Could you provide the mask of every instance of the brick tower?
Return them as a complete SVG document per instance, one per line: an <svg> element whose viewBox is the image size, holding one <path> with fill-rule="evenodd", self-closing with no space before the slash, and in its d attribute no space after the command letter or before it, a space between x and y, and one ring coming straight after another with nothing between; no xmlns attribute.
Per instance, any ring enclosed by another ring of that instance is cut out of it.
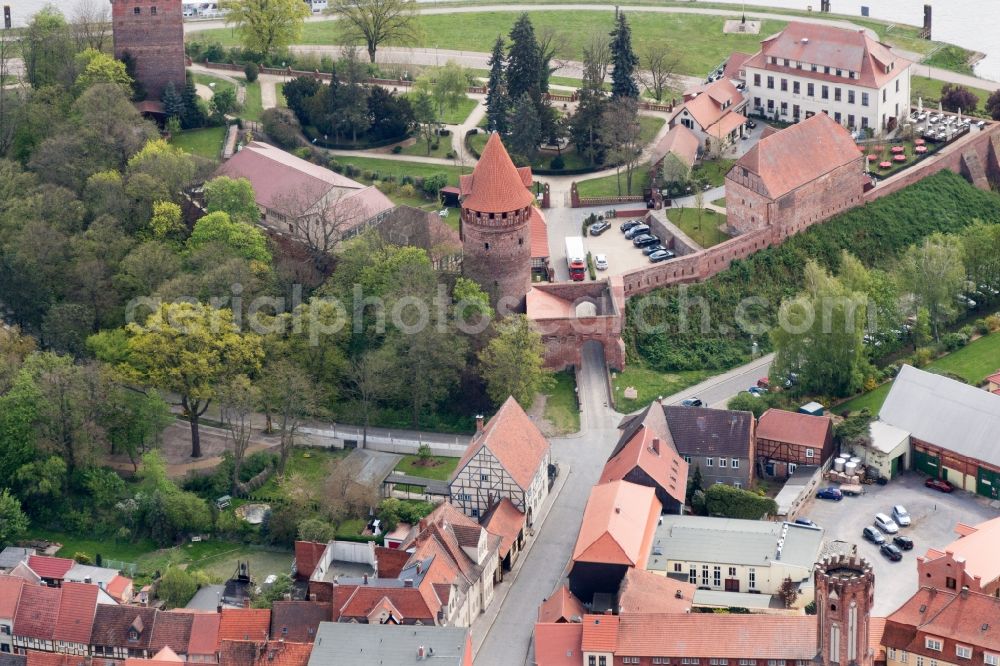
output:
<svg viewBox="0 0 1000 666"><path fill-rule="evenodd" d="M492 133L472 174L461 177L462 210L461 215L461 232L463 243L463 274L480 284L490 296L493 304L509 311L523 312L531 280L531 255L530 226L531 216L541 214L533 207L534 197L530 190L532 176L530 167L515 168L498 134Z"/></svg>
<svg viewBox="0 0 1000 666"><path fill-rule="evenodd" d="M171 81L180 93L185 85L185 62L182 0L111 0L115 57L121 59L127 52L136 60L136 80L143 85L150 100L159 100L167 83Z"/></svg>
<svg viewBox="0 0 1000 666"><path fill-rule="evenodd" d="M874 654L869 645L870 614L873 602L874 577L871 565L861 557L838 556L826 559L816 564L814 572L815 582L815 601L817 612L817 643L818 653L814 661L823 666L873 666Z"/></svg>

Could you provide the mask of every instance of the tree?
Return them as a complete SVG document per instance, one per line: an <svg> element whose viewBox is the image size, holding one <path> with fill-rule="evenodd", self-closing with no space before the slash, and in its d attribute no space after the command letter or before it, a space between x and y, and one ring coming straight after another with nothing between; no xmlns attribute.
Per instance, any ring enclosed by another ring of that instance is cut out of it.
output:
<svg viewBox="0 0 1000 666"><path fill-rule="evenodd" d="M168 119L176 118L179 119L183 116L185 109L183 98L174 85L173 81L168 81L162 92L161 99L164 106L164 111Z"/></svg>
<svg viewBox="0 0 1000 666"><path fill-rule="evenodd" d="M29 525L29 519L22 509L21 503L17 497L11 494L9 488L4 488L0 493L0 547L5 547L17 541L26 531Z"/></svg>
<svg viewBox="0 0 1000 666"><path fill-rule="evenodd" d="M670 89L675 80L675 75L681 59L665 41L655 41L648 46L644 53L643 60L645 69L638 74L640 81L659 103L663 100L664 93Z"/></svg>
<svg viewBox="0 0 1000 666"><path fill-rule="evenodd" d="M1000 289L1000 257L995 249L1000 246L1000 225L994 224L988 224L976 219L972 224L964 229L961 234L963 253L963 262L968 277L975 289L989 293L989 289ZM985 285L987 289L983 290L979 285Z"/></svg>
<svg viewBox="0 0 1000 666"><path fill-rule="evenodd" d="M549 81L552 74L562 67L562 63L558 61L553 65L556 54L567 49L569 41L566 34L558 31L549 25L540 30L537 36L540 69L539 78L539 90L543 95L549 91Z"/></svg>
<svg viewBox="0 0 1000 666"><path fill-rule="evenodd" d="M310 8L300 0L226 0L222 6L230 11L226 17L226 24L234 25L243 46L248 51L267 57L284 50L299 38L305 19L310 16Z"/></svg>
<svg viewBox="0 0 1000 666"><path fill-rule="evenodd" d="M215 91L210 102L212 112L218 122L224 123L226 115L237 110L239 106L235 89L231 87L224 87Z"/></svg>
<svg viewBox="0 0 1000 666"><path fill-rule="evenodd" d="M949 83L945 83L942 87L941 92L940 101L943 108L949 111L956 112L960 110L964 113L971 114L977 107L979 100L978 96L973 93L965 86Z"/></svg>
<svg viewBox="0 0 1000 666"><path fill-rule="evenodd" d="M542 67L540 50L529 15L525 12L520 15L511 29L506 72L507 95L519 105L522 96L526 95L537 106L541 101L540 76Z"/></svg>
<svg viewBox="0 0 1000 666"><path fill-rule="evenodd" d="M163 241L178 240L186 229L183 223L182 211L179 205L169 201L156 201L153 205L153 213L149 225L153 238Z"/></svg>
<svg viewBox="0 0 1000 666"><path fill-rule="evenodd" d="M467 341L448 327L428 326L412 334L397 333L387 343L387 347L398 361L397 380L399 397L410 403L413 427L418 427L420 415L441 401L457 383L465 362Z"/></svg>
<svg viewBox="0 0 1000 666"><path fill-rule="evenodd" d="M985 107L986 110L990 115L993 120L1000 120L1000 88L991 94L987 100Z"/></svg>
<svg viewBox="0 0 1000 666"><path fill-rule="evenodd" d="M0 94L0 156L6 155L20 126L19 111L22 105L22 101L19 95L7 94ZM11 73L14 58L21 54L20 47L18 41L10 36L8 30L2 30L0 34L0 81L6 81Z"/></svg>
<svg viewBox="0 0 1000 666"><path fill-rule="evenodd" d="M686 504L691 505L695 492L703 492L703 477L700 469L700 465L695 464L694 469L689 478L687 483L686 496Z"/></svg>
<svg viewBox="0 0 1000 666"><path fill-rule="evenodd" d="M514 161L527 161L534 153L542 138L542 128L536 105L526 91L516 101L509 121L511 133L507 140L507 148L514 157Z"/></svg>
<svg viewBox="0 0 1000 666"><path fill-rule="evenodd" d="M633 173L641 156L641 127L638 116L638 105L636 99L628 97L619 97L610 101L602 114L602 124L600 129L602 141L607 147L608 159L615 163L619 195L623 194L621 183L621 171L624 166L626 177L626 189L624 193L631 194Z"/></svg>
<svg viewBox="0 0 1000 666"><path fill-rule="evenodd" d="M500 406L508 397L513 396L523 408L528 409L534 401L535 395L544 389L549 380L549 374L544 367L544 347L539 333L532 328L530 323L524 315L508 315L497 325L498 333L479 355L480 373L487 385L487 393L495 405Z"/></svg>
<svg viewBox="0 0 1000 666"><path fill-rule="evenodd" d="M396 95L381 86L370 87L367 101L370 126L368 133L371 140L378 141L405 137L409 133L415 122L412 105L407 97Z"/></svg>
<svg viewBox="0 0 1000 666"><path fill-rule="evenodd" d="M603 82L606 75L608 55L599 49L607 49L607 40L605 36L603 47L599 44L591 44L592 51L585 50L584 61L584 75L583 84L579 92L579 103L570 123L570 134L579 154L585 158L591 166L605 162L606 150L602 132L604 112L608 103L603 90Z"/></svg>
<svg viewBox="0 0 1000 666"><path fill-rule="evenodd" d="M757 397L745 391L739 393L731 398L727 403L727 409L734 411L747 411L753 413L755 418L759 418L771 405L771 401L763 397Z"/></svg>
<svg viewBox="0 0 1000 666"><path fill-rule="evenodd" d="M610 34L599 30L594 30L588 37L583 49L583 60L585 67L584 79L589 79L590 86L596 85L597 90L603 89L604 82L607 77L611 62Z"/></svg>
<svg viewBox="0 0 1000 666"><path fill-rule="evenodd" d="M765 516L776 514L777 506L774 500L761 495L725 484L718 483L713 485L705 491L706 508L709 514L723 517L755 520L759 520Z"/></svg>
<svg viewBox="0 0 1000 666"><path fill-rule="evenodd" d="M316 407L319 390L304 371L289 360L279 358L265 365L259 385L260 399L271 428L276 424L280 439L278 473L284 475L288 458L302 420L313 412Z"/></svg>
<svg viewBox="0 0 1000 666"><path fill-rule="evenodd" d="M73 57L76 50L63 14L54 5L47 5L34 15L25 30L21 41L26 78L36 90L46 86L61 85L68 89L76 78L75 62Z"/></svg>
<svg viewBox="0 0 1000 666"><path fill-rule="evenodd" d="M127 167L130 180L138 174L147 174L157 187L153 200L180 200L182 191L195 180L197 168L192 155L160 138L149 141L137 152L129 158Z"/></svg>
<svg viewBox="0 0 1000 666"><path fill-rule="evenodd" d="M77 0L70 24L70 30L76 43L76 48L80 50L88 48L103 52L111 35L111 21L110 6L100 0Z"/></svg>
<svg viewBox="0 0 1000 666"><path fill-rule="evenodd" d="M639 91L635 76L638 63L638 58L633 50L631 40L631 31L624 13L620 11L617 14L615 27L611 34L611 41L610 45L612 69L612 98L638 98Z"/></svg>
<svg viewBox="0 0 1000 666"><path fill-rule="evenodd" d="M187 571L177 566L170 566L161 577L157 589L157 596L165 601L169 606L180 608L185 606L197 592L199 586L195 577Z"/></svg>
<svg viewBox="0 0 1000 666"><path fill-rule="evenodd" d="M418 42L420 37L416 0L335 0L331 4L331 10L338 17L342 35L348 41L360 40L364 42L371 62L375 62L377 48L382 44L391 43L403 46Z"/></svg>
<svg viewBox="0 0 1000 666"><path fill-rule="evenodd" d="M437 118L432 97L425 91L418 91L414 92L411 98L415 120L418 124L420 136L426 141L427 147L427 155L431 155L431 149L432 143L436 138Z"/></svg>
<svg viewBox="0 0 1000 666"><path fill-rule="evenodd" d="M940 326L953 318L956 314L955 295L963 292L963 285L966 279L966 273L962 260L962 245L957 237L936 233L925 238L922 244L910 246L900 261L898 276L903 289L914 296L916 306L926 308L930 316L930 322L935 340L940 340Z"/></svg>
<svg viewBox="0 0 1000 666"><path fill-rule="evenodd" d="M125 95L132 96L133 79L126 71L125 63L95 49L89 48L76 55L77 67L80 72L76 79L76 88L81 91L96 83L105 83L118 86Z"/></svg>
<svg viewBox="0 0 1000 666"><path fill-rule="evenodd" d="M252 225L257 223L260 218L260 211L256 202L256 196L250 181L245 178L231 178L227 176L220 176L207 181L202 189L205 198L206 212L210 213L219 212L226 212L233 221Z"/></svg>
<svg viewBox="0 0 1000 666"><path fill-rule="evenodd" d="M323 83L313 76L303 75L285 83L283 89L287 105L296 115L300 122L309 124L310 120L307 110L307 101L319 94L324 87Z"/></svg>
<svg viewBox="0 0 1000 666"><path fill-rule="evenodd" d="M798 584L792 581L789 575L783 580L778 592L777 595L779 599L782 603L784 608L791 608L798 596Z"/></svg>
<svg viewBox="0 0 1000 666"><path fill-rule="evenodd" d="M351 364L348 374L348 379L355 395L360 402L363 420L362 448L367 448L367 437L371 413L377 402L388 394L392 386L392 365L391 360L387 355L372 351L368 351Z"/></svg>
<svg viewBox="0 0 1000 666"><path fill-rule="evenodd" d="M504 76L505 57L503 36L498 35L488 61L489 73L486 98L487 116L487 132L497 132L502 136L506 135L508 128L508 116L510 105L510 100L507 94Z"/></svg>
<svg viewBox="0 0 1000 666"><path fill-rule="evenodd" d="M298 526L298 539L304 541L323 543L327 543L335 538L335 531L332 525L325 521L315 518L308 518L301 521Z"/></svg>
<svg viewBox="0 0 1000 666"><path fill-rule="evenodd" d="M229 379L218 391L218 397L221 419L233 443L232 457L233 461L232 494L242 496L240 481L243 461L250 443L253 431L252 417L260 403L260 391L246 375L239 374Z"/></svg>
<svg viewBox="0 0 1000 666"><path fill-rule="evenodd" d="M347 458L339 461L332 461L325 482L320 502L331 523L338 525L347 517L365 514L379 502L379 490L373 485L367 485L359 482L364 462L358 459Z"/></svg>
<svg viewBox="0 0 1000 666"><path fill-rule="evenodd" d="M220 211L206 214L198 220L187 243L189 249L196 250L210 243L220 243L235 254L248 260L271 264L271 255L268 249L266 236L257 228L246 223L232 220L227 213Z"/></svg>
<svg viewBox="0 0 1000 666"><path fill-rule="evenodd" d="M467 99L468 79L468 74L464 68L450 59L444 66L432 70L433 83L430 87L430 93L437 107L438 119L442 124L445 110L455 110L460 103ZM416 85L420 85L420 78Z"/></svg>
<svg viewBox="0 0 1000 666"><path fill-rule="evenodd" d="M132 379L179 395L185 412L190 420L193 458L201 457L199 419L216 395L217 387L228 378L241 373L251 373L259 368L263 354L260 338L252 333L241 333L233 321L232 311L225 309L214 309L208 305L187 303L164 303L150 315L144 324L131 323L127 326L129 359L123 369Z"/></svg>
<svg viewBox="0 0 1000 666"><path fill-rule="evenodd" d="M183 129L190 129L204 126L206 120L197 91L193 76L191 72L187 70L186 77L186 82L181 94L183 105L183 111L180 118ZM295 1L293 0L281 0L284 1Z"/></svg>
<svg viewBox="0 0 1000 666"><path fill-rule="evenodd" d="M163 430L174 420L167 404L154 389L144 393L129 387L114 384L107 391L105 401L100 405L98 418L100 424L104 429L112 452L126 454L133 466L133 471L138 474L138 466L142 456L157 443Z"/></svg>

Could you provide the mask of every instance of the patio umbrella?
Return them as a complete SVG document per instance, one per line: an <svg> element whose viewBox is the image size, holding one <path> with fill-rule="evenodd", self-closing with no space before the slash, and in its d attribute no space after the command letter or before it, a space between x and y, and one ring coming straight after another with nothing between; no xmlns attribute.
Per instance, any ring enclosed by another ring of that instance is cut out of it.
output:
<svg viewBox="0 0 1000 666"><path fill-rule="evenodd" d="M939 99L938 112L941 113L943 112L943 107L941 102Z"/></svg>
<svg viewBox="0 0 1000 666"><path fill-rule="evenodd" d="M923 111L922 100L922 96L921 96L919 97L918 98L917 108L918 110L918 114L921 114Z"/></svg>
<svg viewBox="0 0 1000 666"><path fill-rule="evenodd" d="M962 109L960 108L958 110L957 117L959 124L962 120Z"/></svg>

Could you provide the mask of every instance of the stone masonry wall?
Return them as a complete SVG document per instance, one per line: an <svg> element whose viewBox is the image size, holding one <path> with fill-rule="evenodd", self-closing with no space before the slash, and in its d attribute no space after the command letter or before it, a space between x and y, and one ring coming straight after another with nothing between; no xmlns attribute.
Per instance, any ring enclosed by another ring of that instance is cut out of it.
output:
<svg viewBox="0 0 1000 666"><path fill-rule="evenodd" d="M115 58L122 58L126 52L134 57L136 64L136 78L145 87L148 100L159 100L167 83L172 81L180 93L185 83L185 59L183 21L181 0L111 0Z"/></svg>

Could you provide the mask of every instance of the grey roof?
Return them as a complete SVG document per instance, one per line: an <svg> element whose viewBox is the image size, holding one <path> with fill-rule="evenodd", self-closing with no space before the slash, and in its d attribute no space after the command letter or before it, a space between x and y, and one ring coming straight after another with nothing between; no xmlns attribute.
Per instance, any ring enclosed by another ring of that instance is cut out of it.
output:
<svg viewBox="0 0 1000 666"><path fill-rule="evenodd" d="M694 516L664 515L656 531L646 569L657 571L665 570L669 561L700 562L756 566L768 566L778 557L778 545L784 534L780 560L785 565L802 567L811 570L817 559L822 543L824 531L791 523Z"/></svg>
<svg viewBox="0 0 1000 666"><path fill-rule="evenodd" d="M461 666L465 658L468 629L459 627L411 626L322 622L319 627L308 664L312 666L368 666L372 664L395 664L416 663L418 651L422 646L428 656L433 649L433 656L424 658L436 666Z"/></svg>
<svg viewBox="0 0 1000 666"><path fill-rule="evenodd" d="M751 435L753 423L753 416L750 412L703 408L695 408L676 406L664 406L663 410L676 448L681 455L696 456L718 456L748 458L751 445Z"/></svg>
<svg viewBox="0 0 1000 666"><path fill-rule="evenodd" d="M401 455L386 453L365 449L354 449L342 464L350 465L350 469L355 471L354 480L363 485L370 485L381 484L402 459Z"/></svg>
<svg viewBox="0 0 1000 666"><path fill-rule="evenodd" d="M879 413L879 420L909 432L913 437L967 457L996 465L1000 463L1000 396L946 377L904 365L897 376Z"/></svg>
<svg viewBox="0 0 1000 666"><path fill-rule="evenodd" d="M8 653L0 653L0 666L25 666L27 662L27 657L24 655L15 655Z"/></svg>
<svg viewBox="0 0 1000 666"><path fill-rule="evenodd" d="M910 434L905 430L881 421L875 420L870 423L869 430L869 436L872 448L884 453L891 453L901 444L908 440Z"/></svg>
<svg viewBox="0 0 1000 666"><path fill-rule="evenodd" d="M36 554L35 548L25 548L9 546L3 549L0 553L0 569L12 569L19 563L27 560L28 556Z"/></svg>
<svg viewBox="0 0 1000 666"><path fill-rule="evenodd" d="M62 580L72 582L86 582L85 579L90 577L90 582L94 584L102 584L106 585L119 574L118 570L75 563L67 572Z"/></svg>

